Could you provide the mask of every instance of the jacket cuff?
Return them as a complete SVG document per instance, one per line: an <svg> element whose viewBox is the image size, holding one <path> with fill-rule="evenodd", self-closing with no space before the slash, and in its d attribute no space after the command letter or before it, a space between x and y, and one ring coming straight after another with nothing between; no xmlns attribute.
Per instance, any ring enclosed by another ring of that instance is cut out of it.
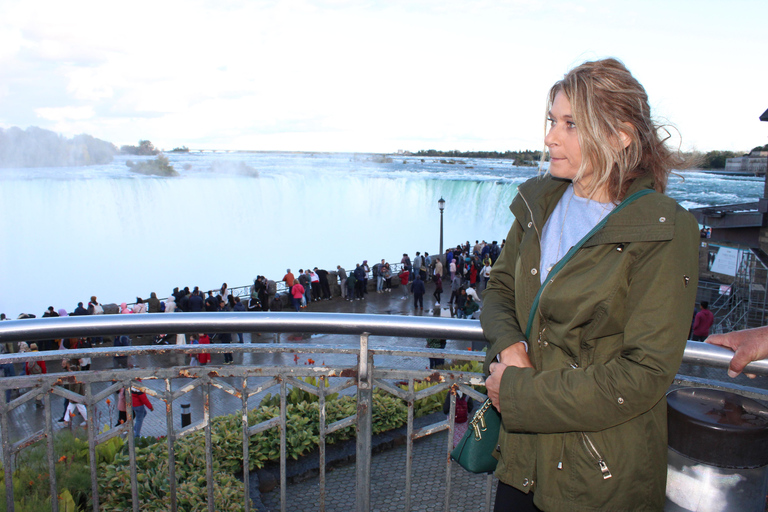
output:
<svg viewBox="0 0 768 512"><path fill-rule="evenodd" d="M505 368L500 384L499 399L501 408L500 412L504 430L508 432L521 432L521 427L522 411L518 406L517 391L523 381L530 381L536 371L532 368L510 367Z"/></svg>

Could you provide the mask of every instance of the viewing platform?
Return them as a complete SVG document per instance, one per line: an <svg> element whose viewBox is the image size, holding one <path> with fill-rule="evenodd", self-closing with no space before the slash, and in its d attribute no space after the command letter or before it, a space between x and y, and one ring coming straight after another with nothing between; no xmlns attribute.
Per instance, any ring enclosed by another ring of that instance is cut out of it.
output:
<svg viewBox="0 0 768 512"><path fill-rule="evenodd" d="M120 388L145 390L156 409L147 415L141 434L166 438L161 441L167 461L162 477L167 483L167 510L178 510L183 482L176 478L181 440L202 431L205 457L202 494L197 497L211 511L220 510L223 477L214 472L214 453L221 453L212 428L217 418L244 410L256 410L267 392L279 397L279 416L259 423L249 423L250 414L242 416L241 464L248 468L254 443L269 431L278 431L277 490L261 493L254 486L250 470L241 473L233 491L241 510L490 510L495 486L492 476L469 474L448 459L452 445L455 398L451 399L451 414L429 415L427 425L414 419L416 401L450 389L460 389L479 402L485 397L473 387L484 384L484 375L470 371L430 369L429 357L456 361L483 361L485 341L478 321L451 319L448 307L440 307L414 311L413 303L395 290L386 294L369 293L364 300L348 302L338 298L309 304L309 313L196 313L88 316L0 322L0 342L88 336L130 335L141 345L124 348L98 347L88 350L52 351L1 356L0 363L48 360L49 374L0 379L0 390L30 388L9 404L0 398L3 468L12 468L30 445L40 441L47 446L48 467L54 468L59 458L52 443L65 397L84 403L90 412L85 427L90 460L97 460L96 445L124 436L131 467L123 491L132 510L140 510L148 498L146 477L136 463L138 448L131 433L131 421L115 428L116 410L110 402ZM321 413L316 478L289 483L287 400L293 388L318 396L320 410L326 410L334 393L357 397L353 415L327 422ZM747 378L732 381L724 375L731 355L727 350L689 341L684 360L692 375L679 375L675 384L727 388L765 401L766 391L751 386ZM392 440L396 448L374 455L373 394L401 398L408 410L403 436ZM245 343L176 346L151 344L156 333L243 332ZM347 428L353 428L355 464L325 471L331 446L325 439ZM75 374L86 387L82 397L63 388L72 379L56 366L62 358L92 357L92 370ZM106 505L99 465L90 465L93 511ZM213 359L209 366L189 366L189 353L211 352ZM119 353L129 355L131 368L114 370L111 358ZM6 508L13 511L11 471L5 472ZM724 380L717 382L698 373L700 366L714 367ZM446 350L425 348L427 338L448 339ZM768 376L768 361L751 364L749 371ZM190 403L189 424L182 426L182 405ZM234 365L223 365L224 352L234 353ZM55 479L51 479L51 495L57 494Z"/></svg>

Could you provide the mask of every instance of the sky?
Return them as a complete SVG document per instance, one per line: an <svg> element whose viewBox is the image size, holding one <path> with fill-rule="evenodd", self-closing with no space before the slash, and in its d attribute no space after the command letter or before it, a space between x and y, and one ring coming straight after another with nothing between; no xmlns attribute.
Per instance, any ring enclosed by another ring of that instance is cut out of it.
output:
<svg viewBox="0 0 768 512"><path fill-rule="evenodd" d="M119 146L149 139L159 148L353 152L388 152L423 149L504 151L543 148L546 91L571 68L585 61L612 56L621 59L647 89L655 118L676 127L674 142L685 150L746 150L768 143L768 124L758 119L768 107L767 31L768 3L764 0L641 0L635 1L571 0L280 0L171 0L134 2L3 0L0 4L0 128L38 126L70 137L84 132Z"/></svg>

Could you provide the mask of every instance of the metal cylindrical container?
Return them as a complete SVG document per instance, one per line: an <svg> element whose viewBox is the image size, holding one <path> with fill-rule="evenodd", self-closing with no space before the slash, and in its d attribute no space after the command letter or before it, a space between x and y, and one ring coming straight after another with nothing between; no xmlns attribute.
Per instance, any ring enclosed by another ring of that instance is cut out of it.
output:
<svg viewBox="0 0 768 512"><path fill-rule="evenodd" d="M182 408L181 417L181 428L185 428L191 424L191 419L190 404L181 404L181 410Z"/></svg>
<svg viewBox="0 0 768 512"><path fill-rule="evenodd" d="M739 395L714 389L698 388L682 388L670 392L667 397L669 436L668 469L665 512L732 512L765 511L768 486L768 408L756 401Z"/></svg>

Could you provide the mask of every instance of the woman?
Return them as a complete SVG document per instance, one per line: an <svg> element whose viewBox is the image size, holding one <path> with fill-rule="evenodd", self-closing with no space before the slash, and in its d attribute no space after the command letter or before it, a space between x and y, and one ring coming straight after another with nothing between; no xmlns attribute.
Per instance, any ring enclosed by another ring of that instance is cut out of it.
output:
<svg viewBox="0 0 768 512"><path fill-rule="evenodd" d="M440 307L440 300L443 289L442 284L442 280L440 276L434 276L435 290L433 293L433 297L435 298L435 307Z"/></svg>
<svg viewBox="0 0 768 512"><path fill-rule="evenodd" d="M220 295L223 300L226 301L228 300L228 296L230 293L227 283L223 283L221 288L220 289Z"/></svg>
<svg viewBox="0 0 768 512"><path fill-rule="evenodd" d="M141 437L141 431L144 419L147 413L145 408L149 408L150 412L154 410L151 403L144 392L137 388L133 387L131 389L131 398L133 414L134 427L134 437Z"/></svg>
<svg viewBox="0 0 768 512"><path fill-rule="evenodd" d="M301 302L305 292L304 287L300 284L298 280L294 280L293 286L291 288L291 293L292 301L294 308L296 312L300 312Z"/></svg>
<svg viewBox="0 0 768 512"><path fill-rule="evenodd" d="M501 416L496 510L663 510L665 497L667 440L665 395L680 364L697 287L698 227L695 218L663 194L671 168L680 168L681 160L663 144L651 119L647 96L642 86L619 61L608 59L586 63L572 70L550 90L548 104L549 131L544 139L551 159L548 173L523 183L511 207L515 219L483 296L482 327L490 345L485 364L488 394ZM553 268L594 226L600 230L558 268Z"/></svg>

